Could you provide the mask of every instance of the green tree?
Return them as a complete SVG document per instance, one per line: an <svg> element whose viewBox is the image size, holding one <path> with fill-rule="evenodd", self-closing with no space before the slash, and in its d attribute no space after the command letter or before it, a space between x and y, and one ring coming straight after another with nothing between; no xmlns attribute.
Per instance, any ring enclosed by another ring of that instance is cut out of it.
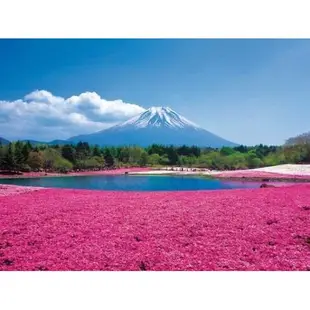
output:
<svg viewBox="0 0 310 310"><path fill-rule="evenodd" d="M15 171L17 167L15 155L14 149L14 145L13 143L9 143L6 154L5 155L3 161L4 169L7 170L11 171Z"/></svg>
<svg viewBox="0 0 310 310"><path fill-rule="evenodd" d="M22 170L22 169L25 164L25 160L23 152L23 144L19 141L18 140L15 144L15 148L14 152L16 163L16 167L18 170Z"/></svg>
<svg viewBox="0 0 310 310"><path fill-rule="evenodd" d="M176 165L178 161L178 155L176 150L175 147L171 146L167 149L167 154L169 161L170 164L172 165Z"/></svg>
<svg viewBox="0 0 310 310"><path fill-rule="evenodd" d="M121 162L126 163L130 162L129 161L130 154L129 151L129 147L121 147L118 153L118 158Z"/></svg>
<svg viewBox="0 0 310 310"><path fill-rule="evenodd" d="M226 169L233 169L231 170L239 169L243 169L247 168L247 162L246 158L243 153L238 152L236 152L230 155L225 158L225 163Z"/></svg>
<svg viewBox="0 0 310 310"><path fill-rule="evenodd" d="M129 149L129 163L132 165L137 165L139 162L141 158L142 153L144 152L142 148L140 147L132 147L130 148Z"/></svg>
<svg viewBox="0 0 310 310"><path fill-rule="evenodd" d="M101 154L101 156L94 156L93 159L96 160L97 164L98 162L98 167L101 168L103 168L105 164L104 158Z"/></svg>
<svg viewBox="0 0 310 310"><path fill-rule="evenodd" d="M248 168L258 168L264 165L261 159L257 157L256 151L254 150L252 150L247 153L247 162Z"/></svg>
<svg viewBox="0 0 310 310"><path fill-rule="evenodd" d="M220 151L220 154L224 156L228 156L231 155L235 152L234 149L233 149L229 147L222 147Z"/></svg>
<svg viewBox="0 0 310 310"><path fill-rule="evenodd" d="M42 152L40 150L39 152L31 151L28 156L27 163L30 167L31 169L36 170L41 169L43 166L44 161Z"/></svg>
<svg viewBox="0 0 310 310"><path fill-rule="evenodd" d="M72 145L64 145L62 148L61 154L62 152L62 157L71 162L71 163L75 163L76 159L76 152Z"/></svg>
<svg viewBox="0 0 310 310"><path fill-rule="evenodd" d="M107 167L113 167L114 165L114 158L111 153L109 149L107 149L109 148L105 149L104 156L104 160Z"/></svg>
<svg viewBox="0 0 310 310"><path fill-rule="evenodd" d="M29 155L30 151L31 153L32 148L30 142L29 144L29 140L26 144L25 142L22 148L22 154L25 162L27 162Z"/></svg>
<svg viewBox="0 0 310 310"><path fill-rule="evenodd" d="M61 162L62 159L64 159L56 149L52 148L48 148L43 151L43 166L45 170L55 170L58 163Z"/></svg>
<svg viewBox="0 0 310 310"><path fill-rule="evenodd" d="M6 152L5 150L5 146L1 144L0 147L0 170L4 169L5 161L5 156Z"/></svg>
<svg viewBox="0 0 310 310"><path fill-rule="evenodd" d="M90 156L91 155L91 151L88 143L86 142L78 142L78 144L76 146L76 159L80 160L84 160Z"/></svg>
<svg viewBox="0 0 310 310"><path fill-rule="evenodd" d="M98 145L95 145L93 149L92 154L94 156L101 157L102 154L101 153L100 149Z"/></svg>
<svg viewBox="0 0 310 310"><path fill-rule="evenodd" d="M147 150L147 151L149 155L154 154L159 154L161 156L165 155L166 151L165 153L165 147L161 145L154 144L150 146Z"/></svg>
<svg viewBox="0 0 310 310"><path fill-rule="evenodd" d="M204 154L200 156L199 156L197 160L197 165L202 168L211 168L212 166L212 160L209 155L205 154Z"/></svg>
<svg viewBox="0 0 310 310"><path fill-rule="evenodd" d="M160 164L160 162L161 158L159 154L154 153L150 155L148 155L148 162L151 166L155 166Z"/></svg>
<svg viewBox="0 0 310 310"><path fill-rule="evenodd" d="M63 173L69 172L72 169L73 165L72 163L65 159L59 156L59 158L58 156L53 164L53 168L57 171Z"/></svg>
<svg viewBox="0 0 310 310"><path fill-rule="evenodd" d="M160 157L159 164L164 165L168 165L169 163L169 159L167 155L165 154L161 156Z"/></svg>
<svg viewBox="0 0 310 310"><path fill-rule="evenodd" d="M148 161L148 156L147 152L143 151L140 157L139 162L139 166L144 167L147 165Z"/></svg>

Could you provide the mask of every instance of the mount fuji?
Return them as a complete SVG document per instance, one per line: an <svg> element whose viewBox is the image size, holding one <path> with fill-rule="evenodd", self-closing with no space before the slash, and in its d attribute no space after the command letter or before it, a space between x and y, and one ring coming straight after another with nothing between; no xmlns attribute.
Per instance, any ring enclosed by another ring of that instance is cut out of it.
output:
<svg viewBox="0 0 310 310"><path fill-rule="evenodd" d="M218 148L224 146L236 146L237 144L224 139L206 130L177 113L168 107L152 107L138 115L122 123L96 133L71 137L68 141L75 143L81 141L91 144L97 144L101 146L110 146L131 145L148 146L152 144L173 145L193 145L201 147L211 147Z"/></svg>

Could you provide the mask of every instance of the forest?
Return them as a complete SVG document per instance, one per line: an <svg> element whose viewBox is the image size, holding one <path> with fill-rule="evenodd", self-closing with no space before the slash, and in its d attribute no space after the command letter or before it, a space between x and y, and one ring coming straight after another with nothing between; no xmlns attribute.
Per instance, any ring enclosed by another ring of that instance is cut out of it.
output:
<svg viewBox="0 0 310 310"><path fill-rule="evenodd" d="M289 139L285 145L281 146L269 146L260 144L252 147L242 145L234 148L224 147L219 149L207 148L199 148L195 146L167 146L154 144L146 148L135 146L111 147L100 147L97 145L92 146L84 142L80 142L74 145L69 144L65 145L34 145L29 142L20 141L12 142L8 144L0 144L0 170L13 173L39 171L66 173L72 171L95 170L109 169L125 167L150 167L173 166L205 168L216 170L232 170L263 167L289 163L301 164L310 162L310 144L309 140L302 138L298 137Z"/></svg>

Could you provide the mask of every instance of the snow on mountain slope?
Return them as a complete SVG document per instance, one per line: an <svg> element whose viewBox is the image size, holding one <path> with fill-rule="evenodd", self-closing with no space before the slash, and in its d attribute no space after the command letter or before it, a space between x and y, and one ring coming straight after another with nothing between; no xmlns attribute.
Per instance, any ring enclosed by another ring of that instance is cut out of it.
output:
<svg viewBox="0 0 310 310"><path fill-rule="evenodd" d="M139 128L144 128L148 126L158 127L162 126L172 128L181 128L190 127L196 129L203 129L199 127L199 126L180 115L168 107L152 107L141 114L121 124L115 126L115 129L124 127L131 126Z"/></svg>
<svg viewBox="0 0 310 310"><path fill-rule="evenodd" d="M236 146L236 144L226 140L206 130L182 116L168 107L152 107L140 114L122 123L96 133L92 134L76 136L69 139L70 142L76 142L83 141L91 144L106 145L134 145L147 146L152 144L177 145L194 145L204 147L209 147Z"/></svg>

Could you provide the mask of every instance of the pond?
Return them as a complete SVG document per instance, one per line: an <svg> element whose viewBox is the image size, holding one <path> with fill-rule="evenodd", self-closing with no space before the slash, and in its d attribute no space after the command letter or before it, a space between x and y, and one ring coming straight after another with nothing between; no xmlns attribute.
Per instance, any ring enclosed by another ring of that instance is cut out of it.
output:
<svg viewBox="0 0 310 310"><path fill-rule="evenodd" d="M25 186L80 189L99 190L124 191L171 191L202 190L219 190L228 189L259 188L262 182L229 181L199 177L187 176L153 176L113 175L103 175L99 176L78 176L52 177L32 178L0 179L0 184L11 184Z"/></svg>

